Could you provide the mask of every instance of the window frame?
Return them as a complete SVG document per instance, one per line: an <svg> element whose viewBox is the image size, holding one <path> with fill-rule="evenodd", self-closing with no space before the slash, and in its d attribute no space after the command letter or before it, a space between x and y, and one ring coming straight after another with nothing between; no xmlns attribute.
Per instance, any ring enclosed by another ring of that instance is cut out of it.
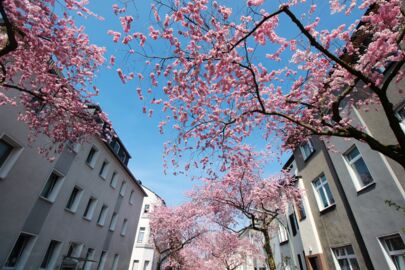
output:
<svg viewBox="0 0 405 270"><path fill-rule="evenodd" d="M100 210L99 215L97 219L97 225L102 226L106 225L105 224L106 218L107 218L108 210L109 207L105 204L103 204Z"/></svg>
<svg viewBox="0 0 405 270"><path fill-rule="evenodd" d="M97 147L93 145L92 146L88 152L88 153L86 157L85 163L92 169L94 169L95 165L97 162L99 151ZM94 151L94 152L90 160L89 161L90 154L93 149Z"/></svg>
<svg viewBox="0 0 405 270"><path fill-rule="evenodd" d="M86 205L85 211L83 213L83 218L89 221L91 221L94 215L95 210L97 206L98 200L94 196L90 196L88 201ZM92 200L93 204L89 205Z"/></svg>
<svg viewBox="0 0 405 270"><path fill-rule="evenodd" d="M114 189L118 188L117 187L118 181L118 173L117 171L113 171L113 172L110 179L110 186Z"/></svg>
<svg viewBox="0 0 405 270"><path fill-rule="evenodd" d="M58 259L63 246L63 242L56 240L53 239L49 242L48 247L41 261L40 269L54 269ZM48 264L44 267L42 266L45 260L48 255L48 252L52 242L56 242L56 245L53 250L49 260L48 259Z"/></svg>
<svg viewBox="0 0 405 270"><path fill-rule="evenodd" d="M128 223L128 219L125 218L123 221L123 224L122 225L120 234L121 236L125 236L127 232Z"/></svg>
<svg viewBox="0 0 405 270"><path fill-rule="evenodd" d="M125 179L124 179L121 184L120 191L119 193L121 197L124 197L125 195L127 183L126 183Z"/></svg>
<svg viewBox="0 0 405 270"><path fill-rule="evenodd" d="M65 179L65 176L57 170L55 169L54 168L48 176L46 181L41 190L39 197L42 199L51 203L54 203L62 187L63 183ZM56 183L52 189L47 197L44 196L44 190L46 187L52 175L54 175L58 176Z"/></svg>
<svg viewBox="0 0 405 270"><path fill-rule="evenodd" d="M100 254L100 258L96 269L99 270L103 270L105 267L107 256L108 252L106 250L102 250Z"/></svg>
<svg viewBox="0 0 405 270"><path fill-rule="evenodd" d="M76 213L78 209L78 207L80 203L83 193L84 193L82 188L79 186L75 185L72 190L72 192L71 192L65 207L66 210L73 213ZM68 205L69 203L74 189L75 189L79 190L73 202L71 207L69 209Z"/></svg>
<svg viewBox="0 0 405 270"><path fill-rule="evenodd" d="M129 204L132 205L133 205L135 201L134 200L134 195L135 197L134 193L135 194L134 190L131 190L131 192L129 198Z"/></svg>
<svg viewBox="0 0 405 270"><path fill-rule="evenodd" d="M0 167L0 179L2 179L6 178L21 154L23 150L22 144L10 136L4 133L0 135L0 139L5 141L5 142L13 147L12 149L3 162Z"/></svg>
<svg viewBox="0 0 405 270"><path fill-rule="evenodd" d="M379 238L379 242L383 252L385 259L391 270L396 270L398 269L392 257L393 256L401 255L401 253L404 257L405 248L401 250L390 251L386 241L387 239L391 239L395 237L399 237L402 241L403 245L405 245L405 243L404 239L401 235L400 233L396 233L388 235L387 235L380 237Z"/></svg>
<svg viewBox="0 0 405 270"><path fill-rule="evenodd" d="M3 270L14 269L23 269L26 264L29 257L31 253L35 243L37 239L37 235L29 233L23 231L18 234L18 235L17 239L15 241L13 246L9 252L6 260L4 264ZM11 266L7 265L11 255L12 255L15 247L21 235L26 235L30 237L28 241L24 246L22 250L22 252L17 252L21 255L19 255L17 261L16 259L15 265Z"/></svg>
<svg viewBox="0 0 405 270"><path fill-rule="evenodd" d="M146 227L140 227L138 233L136 241L137 241L137 244L142 244L145 238L146 231ZM139 236L143 235L142 236L142 237Z"/></svg>
<svg viewBox="0 0 405 270"><path fill-rule="evenodd" d="M113 213L110 220L109 230L112 232L114 232L115 231L118 218L118 214L117 212L113 212Z"/></svg>
<svg viewBox="0 0 405 270"><path fill-rule="evenodd" d="M303 143L299 146L300 151L304 161L307 161L312 155L315 151L315 149L312 144L311 139L309 139ZM305 150L305 146L309 145L307 146L309 146L310 153L309 151L308 155L307 155Z"/></svg>
<svg viewBox="0 0 405 270"><path fill-rule="evenodd" d="M104 180L108 179L107 178L109 168L109 164L108 160L104 160L102 163L101 168L100 166L99 176Z"/></svg>
<svg viewBox="0 0 405 270"><path fill-rule="evenodd" d="M374 184L375 184L374 178L373 178L371 173L359 149L356 145L354 145L351 147L344 153L343 158L348 169L351 178L355 186L356 190L356 191L360 191ZM362 159L365 166L365 167L370 175L372 180L369 184L364 184L359 175L356 168L354 168L354 164L361 159ZM348 155L354 151L354 150L358 150L358 155L354 158L350 161Z"/></svg>
<svg viewBox="0 0 405 270"><path fill-rule="evenodd" d="M322 174L312 181L312 185L315 195L316 200L318 205L318 207L321 212L326 209L333 207L336 203L333 194L331 190L327 179L325 175L323 174ZM324 207L324 201L323 203L322 197L320 193L320 189L322 189L327 200L328 205ZM332 198L329 198L329 197L325 188L325 184L323 183L327 184L332 197ZM320 188L317 187L316 182L320 180L321 186L320 184ZM330 199L334 201L332 203ZM321 180L324 179L324 181Z"/></svg>
<svg viewBox="0 0 405 270"><path fill-rule="evenodd" d="M339 261L340 260L346 260L349 264L349 266L350 270L353 270L353 268L351 260L355 260L357 264L358 267L359 265L358 260L355 253L353 246L350 244L346 245L331 248L335 265L337 270L340 270L341 268ZM349 247L353 250L353 254L349 254L347 248ZM339 250L343 250L344 251L344 255L336 254L340 252L336 252Z"/></svg>

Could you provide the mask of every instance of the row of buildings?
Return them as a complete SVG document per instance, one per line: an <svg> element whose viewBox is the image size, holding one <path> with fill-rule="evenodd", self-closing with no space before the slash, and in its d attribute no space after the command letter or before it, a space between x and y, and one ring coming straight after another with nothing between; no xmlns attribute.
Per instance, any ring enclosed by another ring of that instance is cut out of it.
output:
<svg viewBox="0 0 405 270"><path fill-rule="evenodd" d="M76 270L80 269L89 270L151 270L153 261L153 249L148 243L148 213L153 205L164 203L162 199L140 183L126 166L131 157L124 145L118 137L113 137L108 143L96 137L90 138L88 142L81 145L67 145L61 154L57 154L55 162L50 162L38 152L36 145L29 145L27 141L28 130L25 124L15 120L23 108L18 106L0 106L0 269L7 270L53 269ZM43 146L50 142L45 136L40 136L35 144Z"/></svg>
<svg viewBox="0 0 405 270"><path fill-rule="evenodd" d="M303 198L299 205L292 203L288 206L287 214L280 219L278 232L272 235L272 248L278 269L321 270L331 269L352 270L364 269L373 270L405 270L405 177L403 167L361 142L334 137L327 140L321 140L317 137L313 137L295 150L283 167L296 177L298 187L304 191ZM388 144L395 143L387 121L383 112L376 105L364 110L354 107L350 109L354 125L360 124L366 128L366 132ZM405 131L405 94L397 89L405 86L404 81L399 85L393 84L388 91L399 121ZM241 269L268 269L263 263L252 260Z"/></svg>

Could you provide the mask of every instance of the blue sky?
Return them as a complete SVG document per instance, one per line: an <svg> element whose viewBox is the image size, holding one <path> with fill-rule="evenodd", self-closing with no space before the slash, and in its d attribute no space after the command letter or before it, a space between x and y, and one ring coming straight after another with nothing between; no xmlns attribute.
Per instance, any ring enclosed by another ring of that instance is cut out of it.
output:
<svg viewBox="0 0 405 270"><path fill-rule="evenodd" d="M96 99L107 114L112 122L115 129L132 156L129 167L138 179L166 200L169 205L178 204L186 200L184 192L190 189L194 183L190 181L190 177L185 175L172 176L172 174L164 175L163 170L163 143L169 140L173 140L175 133L168 130L162 137L157 127L164 115L156 112L151 119L142 113L142 108L145 104L138 99L136 92L137 83L123 84L117 75L115 69L119 66L109 69L106 64L99 72L95 83L100 89L100 95ZM107 48L107 58L112 54L117 55L117 62L126 65L129 60L125 59L124 47L118 46L112 42L111 37L106 34L109 29L121 30L118 20L112 12L112 5L120 1L114 0L108 0L98 1L92 0L89 7L92 11L104 17L106 21L98 21L94 18L89 18L82 23L86 26L86 32L90 38L91 42ZM135 20L133 24L134 31L146 32L152 20L150 12L151 1L145 0L135 0L128 3L128 10ZM243 8L246 2L242 0L224 1L233 7L234 12ZM130 71L141 72L145 70L143 62L130 62L128 66L135 69ZM327 0L321 0L318 10L319 14L329 13ZM322 22L328 26L342 24L341 17L337 18L333 17ZM278 172L282 165L276 161L268 166L266 172ZM165 47L158 47L152 48L146 48L159 52L164 52ZM290 24L285 24L285 30L295 32ZM149 86L143 82L143 89ZM286 154L282 160L286 160ZM352 15L349 20L353 19Z"/></svg>

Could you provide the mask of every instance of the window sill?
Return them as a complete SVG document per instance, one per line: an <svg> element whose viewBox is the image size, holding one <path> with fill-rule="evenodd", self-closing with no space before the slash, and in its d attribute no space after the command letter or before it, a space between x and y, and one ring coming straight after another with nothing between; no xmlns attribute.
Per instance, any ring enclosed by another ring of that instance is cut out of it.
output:
<svg viewBox="0 0 405 270"><path fill-rule="evenodd" d="M304 164L305 163L307 163L314 155L316 151L315 150L313 151L305 158L303 157Z"/></svg>
<svg viewBox="0 0 405 270"><path fill-rule="evenodd" d="M104 228L104 224L101 224L97 223L96 225L102 228L103 226Z"/></svg>
<svg viewBox="0 0 405 270"><path fill-rule="evenodd" d="M40 196L38 197L48 203L52 204L55 202L51 200L42 196Z"/></svg>
<svg viewBox="0 0 405 270"><path fill-rule="evenodd" d="M85 220L91 222L92 219L88 217L81 217Z"/></svg>
<svg viewBox="0 0 405 270"><path fill-rule="evenodd" d="M65 208L64 210L69 213L71 214L75 214L77 212L71 209Z"/></svg>
<svg viewBox="0 0 405 270"><path fill-rule="evenodd" d="M110 232L114 232L116 230L114 229L109 229Z"/></svg>
<svg viewBox="0 0 405 270"><path fill-rule="evenodd" d="M332 211L336 208L336 204L333 204L321 210L320 211L320 215L323 215Z"/></svg>
<svg viewBox="0 0 405 270"><path fill-rule="evenodd" d="M100 175L99 176L104 182L106 180L106 176Z"/></svg>
<svg viewBox="0 0 405 270"><path fill-rule="evenodd" d="M374 189L376 185L376 183L374 182L371 183L365 186L358 190L357 191L357 195L360 195L368 192Z"/></svg>
<svg viewBox="0 0 405 270"><path fill-rule="evenodd" d="M125 237L125 234L120 234L121 237Z"/></svg>
<svg viewBox="0 0 405 270"><path fill-rule="evenodd" d="M90 163L85 162L88 167L93 170L94 169L94 165L88 164Z"/></svg>
<svg viewBox="0 0 405 270"><path fill-rule="evenodd" d="M279 243L280 246L287 244L289 241L288 239Z"/></svg>

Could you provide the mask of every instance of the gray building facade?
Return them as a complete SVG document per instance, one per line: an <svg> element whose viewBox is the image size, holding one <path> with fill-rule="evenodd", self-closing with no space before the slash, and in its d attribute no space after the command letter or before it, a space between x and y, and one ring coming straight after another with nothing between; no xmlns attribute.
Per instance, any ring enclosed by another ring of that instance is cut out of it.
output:
<svg viewBox="0 0 405 270"><path fill-rule="evenodd" d="M85 144L66 146L62 153L56 155L55 159L52 163L38 153L36 146L49 144L48 139L40 135L34 146L27 143L28 130L24 123L15 120L22 107L0 106L0 260L0 269L79 269L94 270L111 269L115 270L128 268L143 201L146 194L138 182L126 166L130 156L118 138L114 138L108 143L98 138L92 137Z"/></svg>

